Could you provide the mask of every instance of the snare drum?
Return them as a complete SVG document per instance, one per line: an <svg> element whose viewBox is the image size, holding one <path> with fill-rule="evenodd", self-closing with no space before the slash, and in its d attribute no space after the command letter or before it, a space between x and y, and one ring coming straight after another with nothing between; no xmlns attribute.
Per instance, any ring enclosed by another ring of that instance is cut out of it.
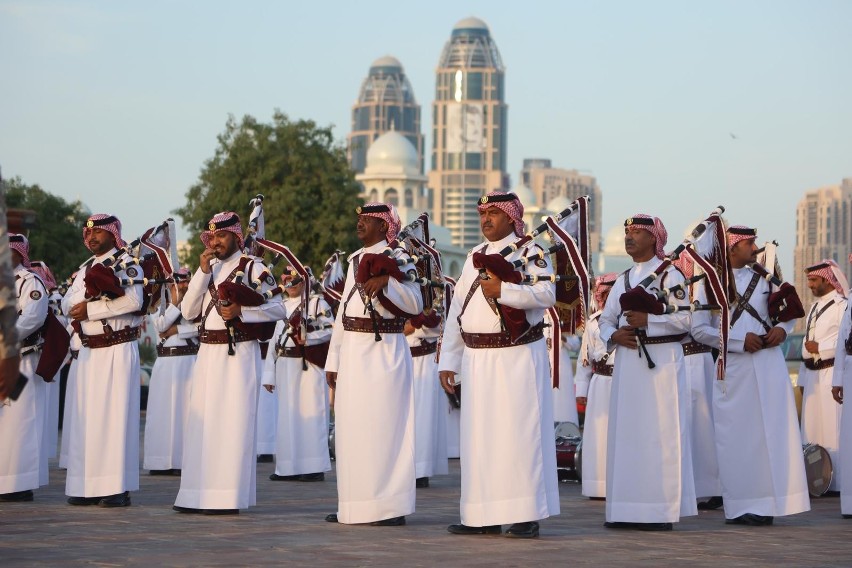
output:
<svg viewBox="0 0 852 568"><path fill-rule="evenodd" d="M555 432L556 438L556 451L557 473L560 481L581 481L581 475L582 438L578 427L572 423L566 422L558 425Z"/></svg>
<svg viewBox="0 0 852 568"><path fill-rule="evenodd" d="M809 494L814 497L819 497L827 493L833 478L833 467L829 453L821 446L814 444L805 444L803 448L806 475Z"/></svg>

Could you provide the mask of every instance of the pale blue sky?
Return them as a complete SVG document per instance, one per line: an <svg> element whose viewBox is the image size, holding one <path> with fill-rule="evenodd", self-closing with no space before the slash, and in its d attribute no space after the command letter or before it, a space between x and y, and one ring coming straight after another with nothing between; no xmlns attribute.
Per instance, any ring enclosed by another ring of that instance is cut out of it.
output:
<svg viewBox="0 0 852 568"><path fill-rule="evenodd" d="M464 1L402 2L40 1L0 0L0 46L3 86L0 90L0 163L6 176L18 175L70 200L79 197L93 209L120 215L131 238L183 203L183 196L214 149L229 113L268 120L276 106L293 118L308 118L333 127L341 143L349 130L350 110L372 60L389 53L402 61L423 110L423 125L430 125L435 66L455 22L471 15L487 21L506 66L506 95L509 108L509 168L514 183L524 157L550 157L556 166L588 170L598 178L604 197L604 228L640 211L660 216L674 236L718 204L726 205L730 222L757 225L762 238L779 240L785 272L792 270L796 203L807 189L836 184L852 173L852 2L846 0L574 1L508 3Z"/></svg>

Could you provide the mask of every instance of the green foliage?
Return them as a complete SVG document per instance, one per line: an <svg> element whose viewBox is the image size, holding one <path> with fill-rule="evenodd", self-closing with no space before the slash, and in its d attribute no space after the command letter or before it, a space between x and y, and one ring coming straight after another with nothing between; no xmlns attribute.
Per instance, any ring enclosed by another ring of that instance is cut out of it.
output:
<svg viewBox="0 0 852 568"><path fill-rule="evenodd" d="M58 283L70 276L86 258L82 245L82 228L88 216L79 200L69 204L63 199L44 190L39 185L26 185L19 176L5 181L7 207L34 210L37 214L34 228L29 231L30 255L31 260L42 260L50 267Z"/></svg>
<svg viewBox="0 0 852 568"><path fill-rule="evenodd" d="M214 214L221 211L235 211L240 215L244 229L250 212L249 201L259 193L265 195L264 206L267 238L288 246L301 261L320 271L326 258L336 249L352 252L361 246L355 235L356 215L353 210L363 202L358 198L359 187L349 166L343 148L334 144L331 128L319 128L312 120L293 121L276 109L271 123L262 123L247 114L239 124L230 116L223 133L218 136L219 144L214 156L206 162L197 183L187 191L187 205L175 211L191 231L188 261L196 267L203 246L198 237Z"/></svg>
<svg viewBox="0 0 852 568"><path fill-rule="evenodd" d="M139 350L140 364L144 366L153 366L157 358L156 346L153 344L147 344L141 341L139 343Z"/></svg>

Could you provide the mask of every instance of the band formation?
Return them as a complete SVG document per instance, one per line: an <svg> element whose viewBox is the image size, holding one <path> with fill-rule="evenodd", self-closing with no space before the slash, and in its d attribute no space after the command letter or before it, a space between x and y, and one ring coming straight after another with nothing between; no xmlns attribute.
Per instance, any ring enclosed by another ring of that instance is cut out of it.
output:
<svg viewBox="0 0 852 568"><path fill-rule="evenodd" d="M772 525L774 518L810 510L810 496L839 491L842 517L852 518L852 421L841 421L844 386L852 377L852 339L847 280L834 259L807 268L808 287L816 300L806 315L795 288L781 279L772 244L758 250L755 228L726 225L719 206L668 254L666 228L658 218L640 213L624 221L624 248L635 264L623 273L590 274L587 196L527 233L522 205L513 193L491 192L477 204L484 241L470 252L460 275L445 275L424 214L404 228L393 205L367 202L352 216L362 248L349 255L335 250L319 277L284 245L265 238L262 195L254 199L246 231L235 211L216 214L200 237L205 247L194 275L178 266L172 219L127 243L115 215L91 215L81 233L91 256L66 283L57 281L46 264L30 259L28 238L9 234L21 360L19 386L0 406L0 431L7 433L0 449L0 502L33 501L34 491L48 483L48 460L58 454L70 506L129 507L143 468L153 475L180 475L174 510L181 514L235 514L256 504L256 455L274 454L273 481L322 482L335 460L338 502L326 522L399 526L415 511L415 489L429 487L429 477L448 474L448 456L462 458L460 517L449 533L536 538L541 520L560 513L559 478L579 479L584 497L606 500L606 528L663 531L699 510L724 508L725 523L755 526ZM140 326L148 316L159 335L140 453ZM798 384L803 387L801 424L782 346L800 318L806 322ZM61 445L58 439L59 376L67 372ZM582 435L578 427L578 406L585 408ZM575 371L568 351L579 351Z"/></svg>

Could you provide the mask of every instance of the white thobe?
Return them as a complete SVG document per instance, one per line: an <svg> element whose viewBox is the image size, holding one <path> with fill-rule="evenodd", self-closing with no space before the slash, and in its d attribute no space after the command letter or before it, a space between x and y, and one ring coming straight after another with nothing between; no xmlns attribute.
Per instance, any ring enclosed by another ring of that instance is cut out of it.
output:
<svg viewBox="0 0 852 568"><path fill-rule="evenodd" d="M732 327L729 336L725 380L714 382L713 413L720 478L726 517L730 519L749 513L765 516L782 516L810 510L800 434L797 423L794 395L783 354L779 346L750 353L743 350L746 333L765 335L766 329L752 316L745 311ZM764 321L769 322L768 309L769 283L760 279L749 302ZM733 270L737 292L745 294L754 272L747 267ZM795 322L791 321L777 325L789 333Z"/></svg>
<svg viewBox="0 0 852 568"><path fill-rule="evenodd" d="M574 335L562 334L560 346L555 346L559 351L559 386L553 388L552 398L553 402L553 418L555 422L570 422L579 426L579 417L577 409L573 368L570 353L571 349L577 350L580 345L580 338ZM559 325L559 322L551 322L549 312L546 312L545 321L547 325ZM555 347L549 344L548 349L550 350Z"/></svg>
<svg viewBox="0 0 852 568"><path fill-rule="evenodd" d="M435 353L413 357L413 390L415 414L415 469L417 478L439 475L448 474L447 449L447 425L445 414L448 400L440 384L437 364L435 360ZM437 342L440 334L440 327L428 328L424 326L405 337L409 347L419 346L425 341L432 343Z"/></svg>
<svg viewBox="0 0 852 568"><path fill-rule="evenodd" d="M582 445L581 476L582 495L589 497L606 497L606 487L607 441L612 380L611 376L594 373L592 367L593 361L603 361L610 365L614 359L614 353L609 353L606 346L600 338L599 318L601 311L590 316L585 329L578 359L577 372L575 376L577 396L587 398L584 422Z"/></svg>
<svg viewBox="0 0 852 568"><path fill-rule="evenodd" d="M651 360L657 365L651 370L642 349L619 348L615 354L607 437L606 521L611 522L627 522L646 523L677 522L680 517L697 514L690 454L688 447L688 406L685 400L687 393L682 347L678 341L646 345ZM609 345L613 333L626 323L620 305L620 297L626 291L624 275L616 280L599 320L601 340ZM690 319L688 311L672 314L648 315L648 324L645 330L649 338L684 334L689 331ZM635 286L658 267L662 260L653 258L647 262L637 263L629 271L629 282ZM663 273L665 281L659 275L647 289L653 291L682 282L684 276L670 266Z"/></svg>
<svg viewBox="0 0 852 568"><path fill-rule="evenodd" d="M455 407L448 399L444 410L444 415L446 424L447 440L447 457L453 459L458 459L460 456L460 409ZM457 376L457 382L461 378Z"/></svg>
<svg viewBox="0 0 852 568"><path fill-rule="evenodd" d="M31 490L48 483L47 453L42 451L42 437L44 433L47 390L46 382L35 374L40 352L24 347L21 351L29 354L22 356L19 370L29 381L17 401L8 401L8 405L0 403L0 431L4 440L0 446L0 494ZM19 339L23 339L39 330L44 323L48 307L47 293L40 279L19 264L15 270L15 289L17 296L16 307L19 314L15 323Z"/></svg>
<svg viewBox="0 0 852 568"><path fill-rule="evenodd" d="M831 393L833 368L829 367L821 370L808 370L802 362L799 372L799 386L804 387L802 403L801 425L802 443L807 444L816 444L823 447L829 454L834 465L834 475L828 490L836 491L840 490L840 477L839 440L842 406L836 403ZM819 361L835 358L839 327L846 308L847 300L833 289L831 292L817 299L806 319L807 324L805 336L802 345L802 359L815 359ZM816 341L819 345L819 351L816 357L805 349L806 341Z"/></svg>
<svg viewBox="0 0 852 568"><path fill-rule="evenodd" d="M58 468L62 469L67 469L68 465L68 458L70 443L71 424L77 411L76 397L77 393L76 379L77 375L77 363L80 350L82 346L79 336L69 323L66 328L70 336L69 354L66 363L68 366L68 371L66 377L66 385L63 409L63 424L61 438L59 460Z"/></svg>
<svg viewBox="0 0 852 568"><path fill-rule="evenodd" d="M184 429L188 413L192 371L196 358L194 354L187 355L159 356L152 369L149 390L146 415L143 468L149 470L181 469L183 449ZM161 342L162 348L183 347L197 344L198 328L196 324L182 317L180 308L170 303L163 312L158 311L152 318L154 326L159 334L166 332L172 325L177 325L177 332Z"/></svg>
<svg viewBox="0 0 852 568"><path fill-rule="evenodd" d="M483 526L533 521L560 513L557 477L550 366L545 339L505 348L467 348L462 340L461 331L472 333L499 333L502 325L480 289L473 294L459 322L462 307L471 287L479 277L478 270L473 266L471 253L465 262L445 325L439 370L454 372L464 377L462 400L460 443L462 478L460 511L462 523L469 526ZM555 304L555 289L552 283L543 281L533 285L502 283L499 304L525 311L527 323L533 326L543 321L545 310ZM482 243L471 252L497 253L517 239L513 234L499 241ZM509 262L525 256L538 246L523 247L506 257ZM529 264L529 273L539 275L553 273L548 262L542 267Z"/></svg>
<svg viewBox="0 0 852 568"><path fill-rule="evenodd" d="M108 496L138 489L139 471L140 379L138 341L134 340L103 348L82 347L78 355L74 397L76 409L64 420L64 427L70 427L66 483L66 495L78 497ZM142 308L142 286L138 284L124 288L125 295L112 300L105 299L87 302L88 319L81 322L82 332L87 335L100 335L105 333L105 324L115 331L141 326L142 317L134 314ZM83 265L62 301L63 313L69 313L72 307L86 300L84 279L88 266ZM112 250L93 259L94 263L101 263L117 251ZM122 254L119 260L129 260L129 256ZM120 278L126 275L120 270L116 273ZM141 268L132 268L141 274Z"/></svg>
<svg viewBox="0 0 852 568"><path fill-rule="evenodd" d="M358 290L352 293L355 282L354 263L365 253L379 254L388 245L384 240L374 245L361 249L350 255L344 291L334 326L326 368L326 372L337 372L335 400L335 442L338 496L338 521L345 524L366 523L411 514L415 508L414 419L412 380L412 357L403 333L382 333L382 341L375 341L374 334L343 330L343 317L369 318L369 314ZM418 285L390 278L383 292L389 301L406 313L415 314L422 312L422 298ZM373 301L377 317L392 320L395 316L377 301ZM400 268L404 273L415 268L406 255L397 250L394 254L409 261Z"/></svg>
<svg viewBox="0 0 852 568"><path fill-rule="evenodd" d="M192 374L189 413L185 427L181 482L175 506L197 509L243 509L256 504L256 414L261 365L258 340L236 342L234 355L229 355L227 344L201 343ZM181 304L182 317L191 320L207 313L204 328L210 330L224 330L227 326L215 307L207 312L212 300L207 285L212 280L215 289L239 266L241 254L238 250L229 257L213 265L211 274L204 274L200 268L192 278ZM259 306L242 306L240 318L245 323L271 322L283 318L286 313L279 295ZM256 258L246 268L246 281L253 281L264 269L262 262ZM263 293L271 287L265 281L259 291Z"/></svg>
<svg viewBox="0 0 852 568"><path fill-rule="evenodd" d="M852 414L848 413L841 416L839 438L839 453L838 460L834 464L836 475L839 479L841 498L841 514L846 515L852 515ZM848 301L838 333L835 355L835 363L833 370L832 383L834 387L842 387L844 395L851 397L844 400L852 400L852 356L846 350L846 343L852 336L852 301Z"/></svg>
<svg viewBox="0 0 852 568"><path fill-rule="evenodd" d="M328 437L329 433L329 398L324 369L308 361L298 357L289 357L277 354L278 348L297 348L285 321L278 321L264 366L263 385L275 385L274 393L261 392L276 398L278 409L275 442L275 474L283 476L290 476L331 471ZM328 304L320 296L312 296L308 303L308 325L319 328L307 333L306 345L311 346L329 342L332 329L323 326L334 324ZM300 297L286 299L284 303L289 315L300 307Z"/></svg>

